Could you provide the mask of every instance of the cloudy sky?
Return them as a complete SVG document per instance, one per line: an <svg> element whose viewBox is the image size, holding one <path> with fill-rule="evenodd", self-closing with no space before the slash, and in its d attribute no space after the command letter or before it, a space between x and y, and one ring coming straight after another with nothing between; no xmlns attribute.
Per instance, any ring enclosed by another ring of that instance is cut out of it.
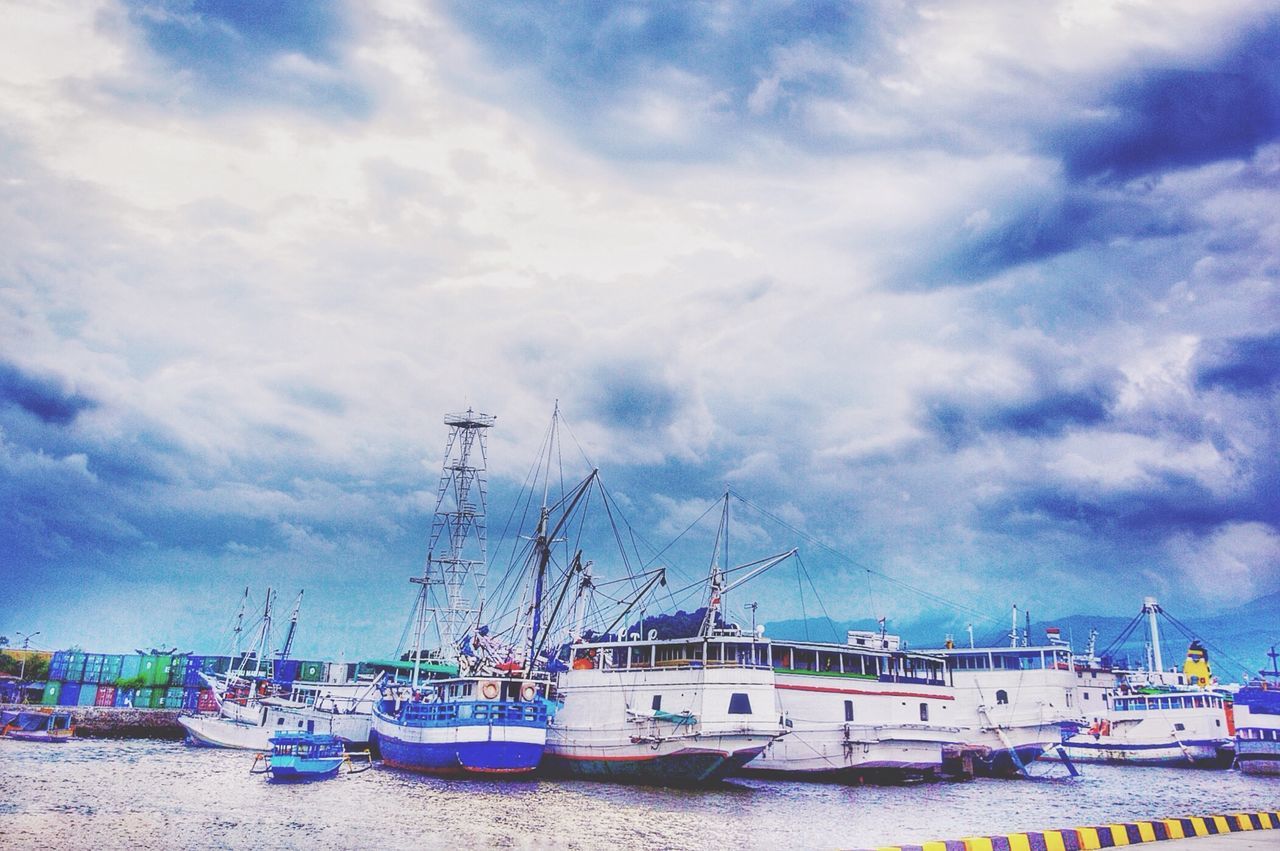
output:
<svg viewBox="0 0 1280 851"><path fill-rule="evenodd" d="M246 0L8 0L0 51L0 631L42 631L38 644L116 651L162 642L214 649L245 586L308 592L299 644L305 654L370 654L395 646L425 549L448 412L471 406L498 416L489 448L492 527L508 512L558 399L567 424L638 532L661 547L728 487L847 557L841 558L745 514L738 552L799 544L812 587L802 599L792 567L760 583L761 621L815 613L815 587L832 617L913 617L938 604L911 585L997 619L1015 602L1041 615L1134 612L1148 593L1182 614L1217 611L1280 588L1280 16L1271 2L1128 2L428 3L392 0L263 4ZM685 536L693 573L705 567L711 530Z"/></svg>

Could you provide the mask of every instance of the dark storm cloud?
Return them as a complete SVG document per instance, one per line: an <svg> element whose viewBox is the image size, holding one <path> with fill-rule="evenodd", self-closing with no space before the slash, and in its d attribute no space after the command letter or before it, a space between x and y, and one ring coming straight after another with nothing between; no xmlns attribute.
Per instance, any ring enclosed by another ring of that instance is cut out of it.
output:
<svg viewBox="0 0 1280 851"><path fill-rule="evenodd" d="M369 96L361 87L333 72L341 68L341 45L347 34L347 21L341 4L333 0L300 3L245 0L133 0L129 4L130 19L143 31L148 45L158 56L218 96L234 100L256 100L329 110L346 115L363 116L370 110ZM283 68L280 61L292 56L302 57L313 66L309 69Z"/></svg>
<svg viewBox="0 0 1280 851"><path fill-rule="evenodd" d="M924 426L952 450L965 446L987 435L1007 435L1034 438L1053 437L1075 427L1089 427L1107 422L1116 394L1115 378L1098 379L1079 387L1040 387L1038 394L1019 400L997 400L972 395L960 396L939 396L923 401L921 419Z"/></svg>
<svg viewBox="0 0 1280 851"><path fill-rule="evenodd" d="M1199 481L1178 473L1163 471L1152 475L1140 488L1106 490L1091 486L1086 490L1073 485L1052 482L1030 483L979 507L980 526L1007 531L1073 526L1086 535L1111 540L1118 550L1139 550L1144 542L1161 542L1173 535L1186 532L1199 536L1207 535L1226 522L1256 519L1260 507L1239 499L1217 496Z"/></svg>
<svg viewBox="0 0 1280 851"><path fill-rule="evenodd" d="M65 390L61 383L49 378L28 374L11 364L0 361L0 407L15 406L36 417L44 423L62 426L70 424L82 412L97 406L93 400L76 393Z"/></svg>
<svg viewBox="0 0 1280 851"><path fill-rule="evenodd" d="M1272 394L1280 387L1280 330L1267 335L1234 338L1209 342L1198 352L1194 370L1194 380L1197 389L1220 389L1240 395L1253 395Z"/></svg>
<svg viewBox="0 0 1280 851"><path fill-rule="evenodd" d="M997 212L994 223L975 232L959 227L941 241L952 246L924 273L902 283L907 288L926 288L934 286L977 282L994 276L1010 268L1041 261L1089 246L1102 246L1115 239L1145 240L1176 237L1191 233L1196 227L1195 219L1179 207L1140 198L1086 190L1069 190L1057 196L1026 201L1010 210Z"/></svg>
<svg viewBox="0 0 1280 851"><path fill-rule="evenodd" d="M1096 114L1066 127L1052 138L1052 150L1060 152L1068 174L1074 179L1093 178L1121 180L1229 159L1249 158L1259 147L1280 137L1280 18L1274 17L1249 33L1204 68L1145 69L1109 89L1096 105Z"/></svg>

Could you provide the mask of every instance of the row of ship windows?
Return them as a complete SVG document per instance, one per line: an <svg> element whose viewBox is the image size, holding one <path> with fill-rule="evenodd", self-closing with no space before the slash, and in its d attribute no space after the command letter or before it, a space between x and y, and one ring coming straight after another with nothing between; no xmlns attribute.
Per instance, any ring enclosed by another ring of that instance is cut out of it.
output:
<svg viewBox="0 0 1280 851"><path fill-rule="evenodd" d="M1251 728L1245 728L1238 730L1239 738L1244 740L1261 741L1280 741L1280 730L1273 729Z"/></svg>
<svg viewBox="0 0 1280 851"><path fill-rule="evenodd" d="M752 710L748 695L744 693L732 693L727 714L751 714ZM854 721L854 709L852 700L844 700L843 705L845 723ZM919 716L921 721L929 721L929 705L923 702L919 704ZM656 712L662 710L662 695L654 695L651 704L651 709Z"/></svg>
<svg viewBox="0 0 1280 851"><path fill-rule="evenodd" d="M1216 709L1222 706L1221 698L1209 695L1177 695L1167 696L1116 697L1113 701L1114 708L1118 711L1135 711L1162 710L1211 707Z"/></svg>

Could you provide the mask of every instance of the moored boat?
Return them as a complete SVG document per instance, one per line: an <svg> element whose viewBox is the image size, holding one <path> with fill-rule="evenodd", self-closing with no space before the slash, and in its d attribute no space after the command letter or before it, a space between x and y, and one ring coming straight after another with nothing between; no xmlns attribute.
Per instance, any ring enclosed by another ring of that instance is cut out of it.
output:
<svg viewBox="0 0 1280 851"><path fill-rule="evenodd" d="M861 783L892 783L934 778L942 771L943 747L958 736L956 696L948 684L944 661L936 656L901 651L899 636L871 632L849 631L846 644L773 640L768 650L786 731L745 767L743 773L801 779Z"/></svg>
<svg viewBox="0 0 1280 851"><path fill-rule="evenodd" d="M1272 662L1272 669L1260 671L1259 676L1238 690L1234 697L1236 761L1242 772L1253 774L1280 776L1280 667L1277 663L1278 655L1274 646L1268 654Z"/></svg>
<svg viewBox="0 0 1280 851"><path fill-rule="evenodd" d="M450 678L423 684L416 689L402 687L389 690L373 710L379 752L384 763L393 767L433 774L522 774L534 770L540 761L546 741L548 707L545 680L478 676Z"/></svg>
<svg viewBox="0 0 1280 851"><path fill-rule="evenodd" d="M773 672L769 665L766 643L726 632L683 639L640 639L574 643L570 670L558 674L556 696L560 704L549 725L543 772L558 776L662 785L695 785L718 781L745 766L783 731L776 708Z"/></svg>
<svg viewBox="0 0 1280 851"><path fill-rule="evenodd" d="M0 737L18 741L49 743L63 743L71 740L75 733L75 729L71 714L66 712L31 710L5 710L0 715Z"/></svg>
<svg viewBox="0 0 1280 851"><path fill-rule="evenodd" d="M335 775L347 759L342 741L333 736L290 731L275 734L269 739L270 752L259 756L251 769L251 773L266 773L274 780L294 781L299 780L324 779Z"/></svg>
<svg viewBox="0 0 1280 851"><path fill-rule="evenodd" d="M949 721L961 729L951 748L973 756L973 772L978 775L1010 777L1025 774L1028 764L1053 752L1062 739L1062 725L1077 723L1082 716L1075 702L1070 647L1060 643L1041 645L1019 644L1016 635L1009 646L954 648L927 651L938 654L946 661L956 697L955 710Z"/></svg>
<svg viewBox="0 0 1280 851"><path fill-rule="evenodd" d="M494 425L494 417L470 411L444 417L450 427L424 576L411 580L421 586L414 608L413 673L409 684L390 684L374 708L371 734L386 765L418 772L457 775L516 775L531 773L541 761L546 741L548 713L546 676L534 672L532 652L519 661L513 648L498 645L478 621L483 604L486 572L485 511L486 431ZM433 659L457 667L458 676L423 681L423 633L429 620L434 621L441 641ZM540 555L545 554L547 513L544 505L539 531ZM433 607L429 596L433 587L442 588L443 604Z"/></svg>
<svg viewBox="0 0 1280 851"><path fill-rule="evenodd" d="M1233 718L1229 696L1214 686L1207 649L1197 640L1192 639L1181 671L1163 669L1157 615L1164 612L1154 598L1147 597L1141 611L1124 634L1128 634L1144 618L1147 624L1149 661L1145 669L1112 668L1098 665L1091 652L1074 667L1086 720L1064 732L1063 751L1073 762L1225 769L1231 766L1235 758Z"/></svg>
<svg viewBox="0 0 1280 851"><path fill-rule="evenodd" d="M349 748L367 747L371 729L373 703L377 697L378 681L346 684L295 683L288 696L258 698L242 704L230 699L223 699L217 714L200 714L182 715L177 719L187 732L188 742L198 746L254 750L267 750L271 736L284 731L332 735Z"/></svg>

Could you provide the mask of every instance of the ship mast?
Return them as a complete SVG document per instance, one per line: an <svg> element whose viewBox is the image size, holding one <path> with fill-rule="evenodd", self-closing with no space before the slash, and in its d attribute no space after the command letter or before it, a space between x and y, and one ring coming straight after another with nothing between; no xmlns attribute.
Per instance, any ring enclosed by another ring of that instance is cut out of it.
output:
<svg viewBox="0 0 1280 851"><path fill-rule="evenodd" d="M1152 654L1152 663L1154 671L1163 671L1163 662L1160 645L1157 614L1162 610L1154 597L1145 597L1143 605L1143 613L1147 615Z"/></svg>

